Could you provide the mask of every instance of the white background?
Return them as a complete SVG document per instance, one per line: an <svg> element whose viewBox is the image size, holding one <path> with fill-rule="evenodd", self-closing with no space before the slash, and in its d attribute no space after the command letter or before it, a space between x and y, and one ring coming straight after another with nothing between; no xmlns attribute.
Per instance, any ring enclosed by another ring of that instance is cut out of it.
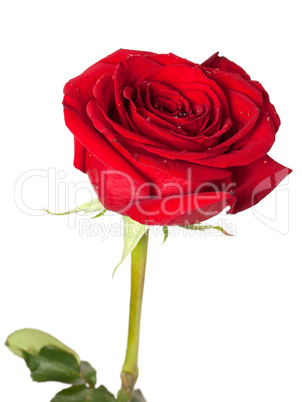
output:
<svg viewBox="0 0 302 402"><path fill-rule="evenodd" d="M182 232L170 237L162 247L162 235L151 234L143 310L138 387L142 389L148 402L226 402L302 402L301 249L301 42L300 15L297 1L152 1L90 1L66 0L51 2L26 0L3 2L1 13L1 191L1 230L0 335L0 364L1 400L8 402L48 402L63 387L57 383L37 384L32 382L24 362L11 354L3 345L7 335L17 329L28 327L41 329L61 339L97 368L99 381L115 393L120 386L119 373L123 362L126 342L129 290L129 259L121 266L112 281L111 274L122 252L122 237L115 233L106 238L81 232L81 218L77 217L75 227L69 217L46 216L39 211L46 207L63 211L90 197L88 178L73 167L73 138L64 124L61 104L63 84L96 61L119 48L125 48L175 53L195 62L202 62L217 50L243 67L266 88L281 117L282 124L270 156L294 170L289 179L252 210L233 216L224 214L211 221L236 230L236 237L191 235ZM24 204L37 211L20 210L14 199L14 185L22 174L33 170L37 176L26 181L22 192ZM119 224L119 217L109 215L102 218L107 227L112 223ZM69 182L72 190L68 198L64 190ZM76 199L73 184L81 183Z"/></svg>

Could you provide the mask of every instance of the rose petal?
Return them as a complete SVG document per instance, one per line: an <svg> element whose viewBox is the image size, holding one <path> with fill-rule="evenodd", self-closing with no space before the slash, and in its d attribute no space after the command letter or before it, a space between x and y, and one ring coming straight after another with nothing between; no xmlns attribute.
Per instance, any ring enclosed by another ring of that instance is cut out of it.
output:
<svg viewBox="0 0 302 402"><path fill-rule="evenodd" d="M265 113L261 113L257 123L250 132L250 136L247 142L240 148L227 153L197 161L195 162L211 166L220 167L239 166L246 165L258 159L263 156L269 151L275 140L275 127L271 119L268 119ZM218 150L218 146L213 149Z"/></svg>
<svg viewBox="0 0 302 402"><path fill-rule="evenodd" d="M213 78L218 85L225 91L230 90L241 92L249 97L260 107L263 102L263 97L261 91L258 90L255 85L252 84L251 81L248 81L243 78L239 74L231 73L226 72L218 70L213 70Z"/></svg>
<svg viewBox="0 0 302 402"><path fill-rule="evenodd" d="M82 167L84 167L84 162L86 167L86 171L89 175L89 169L86 165L87 159L91 155L96 155L102 158L102 164L111 168L109 169L125 172L123 173L133 178L134 187L138 187L145 182L142 176L129 164L125 160L119 153L110 146L94 128L90 121L91 126L87 124L87 120L82 118L77 112L70 109L65 109L64 112L66 125L75 136L77 139L87 150L86 155L82 152L78 154L76 163ZM85 157L85 161L79 159Z"/></svg>
<svg viewBox="0 0 302 402"><path fill-rule="evenodd" d="M129 56L149 56L156 55L155 53L151 52L136 50L123 49L119 49L101 60L105 63L117 64L124 60Z"/></svg>
<svg viewBox="0 0 302 402"><path fill-rule="evenodd" d="M140 73L156 68L161 65L159 63L145 56L132 56L124 60L116 67L114 75L114 81L115 97L116 103L121 121L124 127L129 128L129 125L126 116L126 112L124 108L123 89L127 86L134 86L136 78Z"/></svg>
<svg viewBox="0 0 302 402"><path fill-rule="evenodd" d="M275 161L267 155L266 155L245 166L236 167L231 169L233 177L232 179L235 184L234 190L237 200L233 206L227 213L235 214L255 205L273 190L285 177L292 172L292 170L283 166Z"/></svg>
<svg viewBox="0 0 302 402"><path fill-rule="evenodd" d="M210 193L197 194L189 194L182 196L172 196L161 198L149 198L138 200L127 210L127 215L136 221L142 224L153 225L187 225L197 223L211 218L219 213L228 206L232 205L235 201L235 197L231 194L222 192L214 193Z"/></svg>
<svg viewBox="0 0 302 402"><path fill-rule="evenodd" d="M249 75L246 73L244 69L243 69L235 63L223 56L222 57L218 56L219 52L218 52L214 54L208 59L203 63L200 65L207 67L213 68L217 68L223 71L225 71L239 74L244 78L248 80L250 79Z"/></svg>

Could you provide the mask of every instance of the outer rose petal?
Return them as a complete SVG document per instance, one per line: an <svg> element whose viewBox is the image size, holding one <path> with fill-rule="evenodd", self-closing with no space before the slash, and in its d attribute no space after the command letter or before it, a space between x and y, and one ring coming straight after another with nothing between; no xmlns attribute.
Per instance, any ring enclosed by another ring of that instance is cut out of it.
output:
<svg viewBox="0 0 302 402"><path fill-rule="evenodd" d="M117 166L113 167L106 165L91 154L86 155L86 159L85 164L87 173L91 182L100 201L105 208L122 214L134 201L135 194L140 194L140 196L146 197L150 197L149 184L140 176L135 171L129 164L128 166L129 170L125 169L126 165L119 170ZM122 159L116 151L121 163Z"/></svg>
<svg viewBox="0 0 302 402"><path fill-rule="evenodd" d="M219 52L215 53L211 57L201 64L203 66L213 68L218 68L223 71L236 73L239 74L243 77L248 80L250 79L249 75L246 73L244 69L243 69L235 63L223 56L223 57L218 56Z"/></svg>
<svg viewBox="0 0 302 402"><path fill-rule="evenodd" d="M225 208L235 202L235 197L229 193L221 192L214 193L189 194L180 196L171 196L164 198L150 198L138 200L135 204L132 205L126 213L129 216L134 220L142 224L155 225L185 225L197 223L211 218L219 213Z"/></svg>
<svg viewBox="0 0 302 402"><path fill-rule="evenodd" d="M273 190L285 177L292 172L292 170L283 166L275 161L267 155L262 157L246 166L236 167L232 169L233 178L233 182L236 183L234 190L237 200L233 207L227 213L235 214L255 205Z"/></svg>
<svg viewBox="0 0 302 402"><path fill-rule="evenodd" d="M67 126L77 139L75 148L77 152L75 159L76 166L80 166L82 171L85 169L93 185L100 187L102 184L102 171L121 172L122 180L120 184L124 186L123 191L123 196L116 197L116 202L119 208L121 204L128 203L132 197L132 193L145 184L145 179L115 150L104 140L100 133L97 133L93 126L92 127L87 123L87 119L70 109L65 109L65 120ZM98 160L93 155L101 155L100 167L98 167ZM144 187L144 196L149 194L148 188ZM110 190L113 198L116 194L111 187ZM131 182L125 178L131 176ZM88 151L84 154L83 147ZM113 203L112 211L116 209ZM104 178L108 179L108 173ZM117 180L114 184L118 185ZM81 147L79 143L83 145Z"/></svg>
<svg viewBox="0 0 302 402"><path fill-rule="evenodd" d="M138 55L142 56L147 55L156 55L155 53L146 51L134 50L124 49L120 49L100 60L104 63L110 63L117 64L124 60L125 60L128 55L135 56L133 55Z"/></svg>

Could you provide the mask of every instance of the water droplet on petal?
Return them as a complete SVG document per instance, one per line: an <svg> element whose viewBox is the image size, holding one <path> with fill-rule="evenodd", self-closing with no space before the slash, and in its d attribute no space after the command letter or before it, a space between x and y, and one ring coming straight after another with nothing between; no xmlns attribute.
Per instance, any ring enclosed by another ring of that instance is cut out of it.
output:
<svg viewBox="0 0 302 402"><path fill-rule="evenodd" d="M267 159L266 161L265 159L262 163L263 166L267 165L268 163Z"/></svg>
<svg viewBox="0 0 302 402"><path fill-rule="evenodd" d="M178 129L181 129L181 126L177 126Z"/></svg>
<svg viewBox="0 0 302 402"><path fill-rule="evenodd" d="M186 153L187 151L188 150L183 150L183 153Z"/></svg>
<svg viewBox="0 0 302 402"><path fill-rule="evenodd" d="M121 103L118 103L117 106L120 107L122 106Z"/></svg>
<svg viewBox="0 0 302 402"><path fill-rule="evenodd" d="M268 123L270 121L270 117L268 115L267 119Z"/></svg>
<svg viewBox="0 0 302 402"><path fill-rule="evenodd" d="M150 117L147 117L146 120L147 121L149 122L151 120Z"/></svg>
<svg viewBox="0 0 302 402"><path fill-rule="evenodd" d="M88 157L91 157L93 155L89 154L88 153Z"/></svg>
<svg viewBox="0 0 302 402"><path fill-rule="evenodd" d="M207 150L211 150L213 148L211 147L207 147Z"/></svg>
<svg viewBox="0 0 302 402"><path fill-rule="evenodd" d="M94 185L94 189L97 190L98 188L98 186L96 185Z"/></svg>
<svg viewBox="0 0 302 402"><path fill-rule="evenodd" d="M222 129L226 129L230 127L226 124L224 125L223 125Z"/></svg>
<svg viewBox="0 0 302 402"><path fill-rule="evenodd" d="M162 160L163 163L166 163L168 161L166 160Z"/></svg>
<svg viewBox="0 0 302 402"><path fill-rule="evenodd" d="M247 117L250 117L251 115L251 111L248 111L246 114Z"/></svg>
<svg viewBox="0 0 302 402"><path fill-rule="evenodd" d="M182 116L186 116L187 114L187 112L182 112L182 114L181 112Z"/></svg>
<svg viewBox="0 0 302 402"><path fill-rule="evenodd" d="M80 91L79 88L76 88L76 91L79 92Z"/></svg>

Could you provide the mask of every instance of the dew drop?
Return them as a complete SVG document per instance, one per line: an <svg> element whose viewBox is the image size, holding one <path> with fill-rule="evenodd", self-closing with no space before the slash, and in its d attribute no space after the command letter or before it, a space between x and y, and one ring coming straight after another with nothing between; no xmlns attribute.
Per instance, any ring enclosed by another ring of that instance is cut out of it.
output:
<svg viewBox="0 0 302 402"><path fill-rule="evenodd" d="M121 103L118 103L117 106L120 107L122 106Z"/></svg>
<svg viewBox="0 0 302 402"><path fill-rule="evenodd" d="M163 163L166 163L168 161L166 160L162 160Z"/></svg>
<svg viewBox="0 0 302 402"><path fill-rule="evenodd" d="M206 75L209 77L213 76L212 75L212 72L208 70L205 70Z"/></svg>
<svg viewBox="0 0 302 402"><path fill-rule="evenodd" d="M246 114L247 117L250 117L251 115L251 111L248 111Z"/></svg>
<svg viewBox="0 0 302 402"><path fill-rule="evenodd" d="M211 147L207 147L207 150L211 150L212 148Z"/></svg>
<svg viewBox="0 0 302 402"><path fill-rule="evenodd" d="M98 188L98 186L96 185L94 185L94 189L97 190Z"/></svg>
<svg viewBox="0 0 302 402"><path fill-rule="evenodd" d="M174 118L178 118L178 116L176 115L174 115Z"/></svg>
<svg viewBox="0 0 302 402"><path fill-rule="evenodd" d="M88 153L88 157L91 157L93 155L89 154Z"/></svg>
<svg viewBox="0 0 302 402"><path fill-rule="evenodd" d="M150 117L147 117L146 120L147 121L149 122L151 120Z"/></svg>
<svg viewBox="0 0 302 402"><path fill-rule="evenodd" d="M187 151L188 150L183 150L183 153L186 153Z"/></svg>
<svg viewBox="0 0 302 402"><path fill-rule="evenodd" d="M181 126L177 126L178 129L181 129Z"/></svg>
<svg viewBox="0 0 302 402"><path fill-rule="evenodd" d="M268 116L266 120L269 122L270 121L270 117Z"/></svg>
<svg viewBox="0 0 302 402"><path fill-rule="evenodd" d="M187 112L182 112L181 114L182 116L186 116L187 114Z"/></svg>
<svg viewBox="0 0 302 402"><path fill-rule="evenodd" d="M226 129L230 127L226 124L224 125L223 125L222 129Z"/></svg>
<svg viewBox="0 0 302 402"><path fill-rule="evenodd" d="M265 159L262 163L263 166L267 165L268 163L267 159L266 161Z"/></svg>

